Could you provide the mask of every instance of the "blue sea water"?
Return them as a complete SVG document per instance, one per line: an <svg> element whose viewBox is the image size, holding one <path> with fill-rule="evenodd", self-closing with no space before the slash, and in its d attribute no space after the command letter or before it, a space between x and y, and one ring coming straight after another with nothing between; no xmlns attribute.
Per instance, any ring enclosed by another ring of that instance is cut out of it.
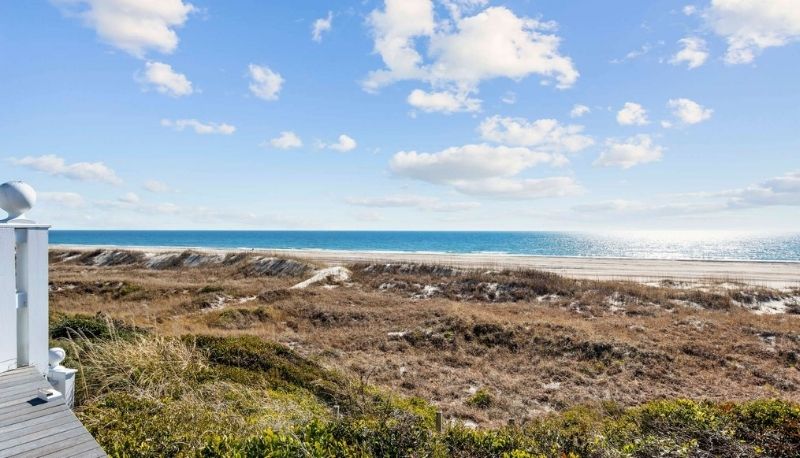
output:
<svg viewBox="0 0 800 458"><path fill-rule="evenodd" d="M655 259L694 259L779 261L800 261L800 234L769 235L726 232L624 232L598 233L566 232L477 232L389 231L170 231L52 230L51 244L173 247L351 250L360 251L456 253L501 253L515 255L648 258Z"/></svg>

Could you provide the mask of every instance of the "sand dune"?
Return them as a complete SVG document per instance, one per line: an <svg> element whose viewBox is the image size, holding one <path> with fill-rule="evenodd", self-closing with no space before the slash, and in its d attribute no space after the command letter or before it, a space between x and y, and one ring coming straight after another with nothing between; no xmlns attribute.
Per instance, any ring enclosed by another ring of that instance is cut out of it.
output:
<svg viewBox="0 0 800 458"><path fill-rule="evenodd" d="M568 277L604 280L622 279L647 282L668 279L678 281L698 282L703 281L733 281L776 288L800 288L800 262L716 261L609 258L548 257L493 254L452 254L315 250L215 249L195 248L191 250L205 253L250 252L297 258L332 265L339 265L359 262L380 263L420 263L445 265L454 267L490 269L535 269L554 272ZM181 251L187 249L178 247L126 247L55 245L60 248L84 250L95 249L122 249L153 253Z"/></svg>

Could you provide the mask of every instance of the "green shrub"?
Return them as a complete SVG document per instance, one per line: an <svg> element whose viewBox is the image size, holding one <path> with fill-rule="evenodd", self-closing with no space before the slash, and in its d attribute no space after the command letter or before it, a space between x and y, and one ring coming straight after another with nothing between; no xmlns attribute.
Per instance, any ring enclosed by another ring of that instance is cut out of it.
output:
<svg viewBox="0 0 800 458"><path fill-rule="evenodd" d="M778 400L762 400L736 404L718 404L685 400L659 400L628 409L611 403L578 407L539 418L515 427L473 430L454 425L439 435L435 430L435 407L422 399L397 396L347 378L297 354L285 346L252 337L189 336L178 339L143 333L124 339L93 317L69 317L61 329L77 326L94 339L74 338L74 354L79 370L77 415L111 456L140 457L177 456L232 457L405 457L458 458L477 457L530 458L535 457L762 456L769 457L800 456L800 405ZM475 406L491 406L491 393L481 389L473 397ZM342 405L342 417L334 418L331 406Z"/></svg>
<svg viewBox="0 0 800 458"><path fill-rule="evenodd" d="M310 391L327 403L332 404L347 404L349 396L346 390L346 381L341 377L313 362L299 356L287 347L252 336L226 337L200 336L186 336L184 341L193 345L207 354L209 361L216 364L246 369L263 373L275 387L292 388L299 387Z"/></svg>
<svg viewBox="0 0 800 458"><path fill-rule="evenodd" d="M491 406L495 402L492 395L486 388L481 388L474 393L471 397L467 399L466 403L471 406L482 409L485 409Z"/></svg>
<svg viewBox="0 0 800 458"><path fill-rule="evenodd" d="M90 339L108 339L112 337L117 337L124 338L148 332L145 329L130 325L120 320L113 319L101 313L94 315L79 314L69 315L56 313L51 316L50 321L50 339L57 339L83 338Z"/></svg>

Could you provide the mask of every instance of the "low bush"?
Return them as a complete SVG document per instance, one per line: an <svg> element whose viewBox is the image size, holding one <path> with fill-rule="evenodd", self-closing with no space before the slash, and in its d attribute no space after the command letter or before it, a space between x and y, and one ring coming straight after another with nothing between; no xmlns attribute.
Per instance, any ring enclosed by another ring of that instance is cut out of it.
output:
<svg viewBox="0 0 800 458"><path fill-rule="evenodd" d="M626 409L610 403L572 408L509 427L497 429L468 429L455 422L440 433L435 429L435 407L421 399L400 397L352 380L302 357L285 346L252 337L189 336L178 339L135 331L120 338L116 325L104 326L98 317L55 317L54 335L71 345L72 362L79 370L76 414L111 456L142 457L170 456L237 457L492 457L675 456L772 457L800 455L800 405L778 400L761 400L736 404L718 404L685 400L661 400ZM478 406L492 404L491 393L480 389L469 401ZM82 329L82 333L62 333L64 329Z"/></svg>

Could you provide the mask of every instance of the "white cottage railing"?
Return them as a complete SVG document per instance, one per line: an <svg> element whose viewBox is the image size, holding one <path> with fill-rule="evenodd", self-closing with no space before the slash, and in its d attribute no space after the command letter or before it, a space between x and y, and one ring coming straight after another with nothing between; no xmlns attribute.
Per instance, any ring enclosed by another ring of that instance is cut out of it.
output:
<svg viewBox="0 0 800 458"><path fill-rule="evenodd" d="M48 234L50 226L36 223L26 218L24 214L35 204L36 194L30 186L21 182L11 182L0 185L0 207L8 213L8 217L0 221L0 373L26 366L34 366L70 401L74 371L60 366L64 350L49 352L48 311Z"/></svg>

